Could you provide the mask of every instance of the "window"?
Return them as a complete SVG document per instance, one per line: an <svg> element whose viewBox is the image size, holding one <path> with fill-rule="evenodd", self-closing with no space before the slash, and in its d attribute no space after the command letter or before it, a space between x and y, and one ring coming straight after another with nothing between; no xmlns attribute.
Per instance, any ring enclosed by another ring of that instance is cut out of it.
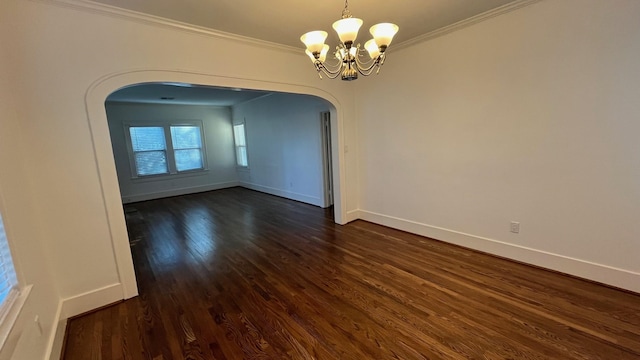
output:
<svg viewBox="0 0 640 360"><path fill-rule="evenodd" d="M163 127L131 127L129 128L132 147L134 155L136 174L139 176L163 174L168 173L166 150L166 143L164 131Z"/></svg>
<svg viewBox="0 0 640 360"><path fill-rule="evenodd" d="M18 294L18 283L9 247L8 241L6 237L5 231L1 215L0 216L0 322L3 322L11 306Z"/></svg>
<svg viewBox="0 0 640 360"><path fill-rule="evenodd" d="M200 128L196 126L171 126L171 131L172 143L174 151L176 168L178 172L183 171L199 169L203 169L202 148L202 144Z"/></svg>
<svg viewBox="0 0 640 360"><path fill-rule="evenodd" d="M245 124L238 124L233 127L236 152L237 165L243 167L247 167L248 165L247 151L247 147L245 135Z"/></svg>
<svg viewBox="0 0 640 360"><path fill-rule="evenodd" d="M128 131L130 146L130 153L132 168L132 174L136 177L143 177L153 175L167 175L190 171L205 170L204 148L202 137L202 124L191 124L169 125L164 125L134 126L128 125Z"/></svg>

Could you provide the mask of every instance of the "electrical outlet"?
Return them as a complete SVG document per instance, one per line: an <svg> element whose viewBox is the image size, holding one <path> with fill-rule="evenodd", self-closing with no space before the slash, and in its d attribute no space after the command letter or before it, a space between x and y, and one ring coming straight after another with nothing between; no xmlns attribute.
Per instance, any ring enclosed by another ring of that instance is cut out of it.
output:
<svg viewBox="0 0 640 360"><path fill-rule="evenodd" d="M519 222L511 221L510 226L510 230L512 233L516 233L516 234L520 232L520 224Z"/></svg>

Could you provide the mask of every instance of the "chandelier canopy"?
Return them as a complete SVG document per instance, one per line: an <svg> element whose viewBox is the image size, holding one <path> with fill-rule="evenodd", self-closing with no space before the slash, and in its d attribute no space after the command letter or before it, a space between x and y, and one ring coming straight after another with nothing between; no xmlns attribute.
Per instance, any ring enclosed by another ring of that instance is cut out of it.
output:
<svg viewBox="0 0 640 360"><path fill-rule="evenodd" d="M342 80L350 81L358 79L358 74L365 76L371 75L375 69L377 74L385 59L385 53L399 27L391 23L380 23L371 27L370 32L373 37L363 45L369 55L364 55L359 44L354 45L359 29L364 21L358 18L353 18L348 8L348 0L345 0L345 5L341 19L333 23L333 28L337 33L341 43L336 48L334 55L337 60L336 64L327 64L326 59L330 46L324 43L328 35L326 31L312 31L305 34L301 37L301 41L307 46L306 53L314 64L321 79L323 73L332 80L340 75ZM364 56L368 58L363 61Z"/></svg>

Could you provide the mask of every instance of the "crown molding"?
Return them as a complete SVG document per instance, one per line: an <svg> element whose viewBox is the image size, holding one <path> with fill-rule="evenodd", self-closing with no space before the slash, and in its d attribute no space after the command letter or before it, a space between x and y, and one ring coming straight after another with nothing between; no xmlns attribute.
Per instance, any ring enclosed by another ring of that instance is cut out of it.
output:
<svg viewBox="0 0 640 360"><path fill-rule="evenodd" d="M221 39L236 41L250 45L263 47L268 49L300 54L300 49L290 46L249 37L182 22L157 16L95 2L88 0L29 0L36 2L44 3L56 6L68 8L132 21L146 25L158 26L195 34Z"/></svg>
<svg viewBox="0 0 640 360"><path fill-rule="evenodd" d="M460 21L408 40L402 42L393 46L391 50L396 51L424 42L440 37L453 32L490 19L500 15L505 14L541 1L543 0L517 0L512 2Z"/></svg>
<svg viewBox="0 0 640 360"><path fill-rule="evenodd" d="M301 54L300 49L295 47L218 30L182 22L157 16L87 0L28 0L32 1L94 13L132 21L147 25L158 26L195 34L221 39L236 41L250 45L297 54ZM466 19L394 45L390 50L397 51L453 32L492 18L536 3L543 0L517 0Z"/></svg>

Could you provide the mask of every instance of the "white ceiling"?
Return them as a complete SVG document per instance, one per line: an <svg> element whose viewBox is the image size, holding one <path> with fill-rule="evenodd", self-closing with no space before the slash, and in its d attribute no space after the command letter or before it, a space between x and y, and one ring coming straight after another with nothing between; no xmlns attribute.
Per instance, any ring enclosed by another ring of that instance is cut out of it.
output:
<svg viewBox="0 0 640 360"><path fill-rule="evenodd" d="M223 106L230 106L263 96L271 93L267 92L254 90L236 89L175 83L147 83L123 88L109 95L107 101L168 104L204 105Z"/></svg>
<svg viewBox="0 0 640 360"><path fill-rule="evenodd" d="M324 30L332 34L326 42L332 45L337 45L337 38L330 25L340 18L344 4L343 0L183 0L93 0L101 3L213 29L300 48L304 47L299 38L303 33L313 30ZM350 0L349 7L353 16L364 20L364 24L360 32L358 42L363 44L369 38L368 27L380 22L390 22L398 24L400 29L393 43L400 43L515 1L508 0Z"/></svg>

